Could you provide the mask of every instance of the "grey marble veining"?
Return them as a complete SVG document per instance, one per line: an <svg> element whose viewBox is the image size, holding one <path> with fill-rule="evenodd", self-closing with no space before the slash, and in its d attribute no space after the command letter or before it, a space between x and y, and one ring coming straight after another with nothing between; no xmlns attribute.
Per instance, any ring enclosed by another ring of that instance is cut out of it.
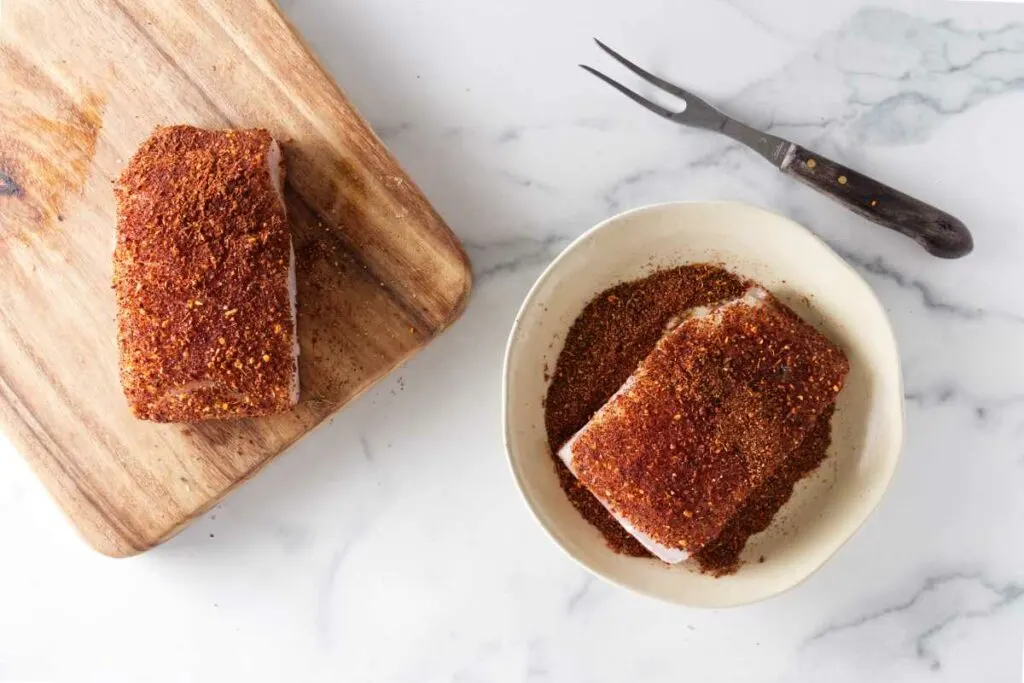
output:
<svg viewBox="0 0 1024 683"><path fill-rule="evenodd" d="M467 246L478 280L465 317L438 341L170 543L142 557L118 562L94 555L77 540L20 459L0 436L0 680L608 681L1019 681L1024 643L1024 495L1024 298L1024 202L1019 165L1024 143L1024 5L889 0L844 2L728 0L545 3L283 0L280 5ZM562 555L530 518L507 471L499 430L500 364L511 319L534 279L568 242L613 213L647 203L677 199L730 199L751 202L792 217L821 236L871 283L892 319L904 364L908 434L903 459L886 499L860 532L818 573L786 595L743 609L707 612L662 605L597 581ZM910 241L874 226L783 177L754 154L724 138L675 126L646 113L579 71L579 61L614 70L589 42L593 35L735 115L842 161L957 215L975 231L976 252L960 262L933 260Z"/></svg>

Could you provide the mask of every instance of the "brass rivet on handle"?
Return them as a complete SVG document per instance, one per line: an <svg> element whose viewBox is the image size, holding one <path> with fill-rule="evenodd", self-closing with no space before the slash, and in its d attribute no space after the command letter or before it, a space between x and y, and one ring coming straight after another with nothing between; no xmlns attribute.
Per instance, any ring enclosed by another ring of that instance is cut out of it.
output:
<svg viewBox="0 0 1024 683"><path fill-rule="evenodd" d="M838 176L838 180L839 184L843 184L844 185L846 184L848 179L845 175Z"/></svg>
<svg viewBox="0 0 1024 683"><path fill-rule="evenodd" d="M811 158L806 161L806 166L810 169L811 169L815 168L817 164L815 159Z"/></svg>

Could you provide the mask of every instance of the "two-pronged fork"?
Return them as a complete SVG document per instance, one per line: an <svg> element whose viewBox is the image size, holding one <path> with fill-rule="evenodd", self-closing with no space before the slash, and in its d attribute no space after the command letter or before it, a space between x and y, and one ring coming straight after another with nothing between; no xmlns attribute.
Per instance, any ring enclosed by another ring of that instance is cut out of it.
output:
<svg viewBox="0 0 1024 683"><path fill-rule="evenodd" d="M676 113L650 101L589 66L580 66L649 110L673 122L719 132L753 149L785 173L839 202L853 211L876 223L899 232L915 240L933 255L944 258L958 258L969 253L974 245L971 234L963 223L951 215L785 139L758 131L726 115L688 91L649 73L597 40L600 48L645 80L684 101L686 108Z"/></svg>

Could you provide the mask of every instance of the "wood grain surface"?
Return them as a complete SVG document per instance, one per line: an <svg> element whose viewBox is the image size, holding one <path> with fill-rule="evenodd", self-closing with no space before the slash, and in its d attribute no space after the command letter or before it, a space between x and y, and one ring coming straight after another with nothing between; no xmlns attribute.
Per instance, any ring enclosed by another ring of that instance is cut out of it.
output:
<svg viewBox="0 0 1024 683"><path fill-rule="evenodd" d="M24 455L85 539L99 551L116 557L137 553L164 541L451 324L463 310L471 284L470 268L459 243L269 0L74 0L4 0L0 37L0 427ZM282 142L288 167L287 200L297 253L302 399L297 409L274 418L166 426L133 420L118 383L114 296L111 290L111 257L115 232L112 180L155 125L175 123L212 127L266 127Z"/></svg>

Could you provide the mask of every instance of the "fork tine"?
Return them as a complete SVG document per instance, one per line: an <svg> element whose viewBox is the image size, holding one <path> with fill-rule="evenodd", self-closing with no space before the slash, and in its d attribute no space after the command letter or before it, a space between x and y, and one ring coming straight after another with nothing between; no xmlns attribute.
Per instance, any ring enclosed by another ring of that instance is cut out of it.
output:
<svg viewBox="0 0 1024 683"><path fill-rule="evenodd" d="M663 79L652 74L633 63L606 45L596 38L593 38L597 45L604 51L636 74L642 78L668 92L686 101L699 100L696 96L677 86Z"/></svg>
<svg viewBox="0 0 1024 683"><path fill-rule="evenodd" d="M581 68L602 80L616 89L637 103L643 106L649 110L665 118L672 118L675 113L653 102L648 100L637 93L629 89L607 76L593 68L586 65L580 64Z"/></svg>

